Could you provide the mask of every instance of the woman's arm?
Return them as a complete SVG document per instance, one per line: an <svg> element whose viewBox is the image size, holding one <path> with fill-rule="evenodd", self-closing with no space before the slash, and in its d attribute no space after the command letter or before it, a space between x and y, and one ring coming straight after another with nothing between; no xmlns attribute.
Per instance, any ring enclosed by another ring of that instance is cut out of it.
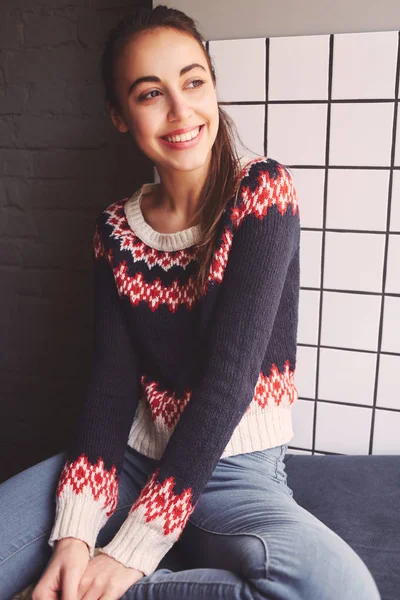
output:
<svg viewBox="0 0 400 600"><path fill-rule="evenodd" d="M138 403L139 387L137 360L129 334L125 313L117 291L113 274L104 248L99 217L95 225L93 240L93 266L95 333L95 344L87 392L78 423L58 484L56 495L56 513L54 525L49 540L50 547L56 540L67 537L74 537L87 543L92 557L98 533L116 508L118 493L119 476L129 433Z"/></svg>

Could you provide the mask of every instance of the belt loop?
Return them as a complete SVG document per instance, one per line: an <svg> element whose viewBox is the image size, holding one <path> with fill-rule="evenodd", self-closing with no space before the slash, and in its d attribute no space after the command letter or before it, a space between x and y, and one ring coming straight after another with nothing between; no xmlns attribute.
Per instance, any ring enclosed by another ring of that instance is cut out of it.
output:
<svg viewBox="0 0 400 600"><path fill-rule="evenodd" d="M279 460L282 460L284 456L287 449L288 445L287 443L281 445L281 451L280 455Z"/></svg>

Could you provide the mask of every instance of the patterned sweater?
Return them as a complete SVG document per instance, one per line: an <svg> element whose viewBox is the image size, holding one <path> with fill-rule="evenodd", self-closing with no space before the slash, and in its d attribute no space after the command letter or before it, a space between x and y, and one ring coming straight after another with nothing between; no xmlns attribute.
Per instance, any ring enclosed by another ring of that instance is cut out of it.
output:
<svg viewBox="0 0 400 600"><path fill-rule="evenodd" d="M101 551L127 566L150 575L180 536L220 458L269 448L289 442L293 436L291 408L298 395L294 382L298 317L300 221L295 187L288 169L271 158L243 158L241 162L240 184L219 220L218 240L206 285L198 296L193 288L200 224L172 234L157 233L145 220L140 205L142 195L158 184L144 184L133 196L110 204L95 220L93 247L95 315L95 346L87 396L57 487L55 521L48 543L69 536L86 541L93 557L97 534L116 509L119 481L126 444L158 463L117 533Z"/></svg>

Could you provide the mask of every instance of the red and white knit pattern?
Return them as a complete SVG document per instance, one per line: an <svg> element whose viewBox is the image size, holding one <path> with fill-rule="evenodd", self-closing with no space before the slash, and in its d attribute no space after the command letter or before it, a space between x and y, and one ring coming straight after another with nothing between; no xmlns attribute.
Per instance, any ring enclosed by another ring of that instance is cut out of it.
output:
<svg viewBox="0 0 400 600"><path fill-rule="evenodd" d="M143 507L142 513L145 523L158 520L158 525L164 535L169 535L175 532L180 535L187 521L194 509L192 502L192 493L190 488L186 489L180 494L174 494L175 481L173 477L167 478L161 483L156 480L160 469L157 469L145 486L142 491L139 498L131 508L130 513L131 514Z"/></svg>
<svg viewBox="0 0 400 600"><path fill-rule="evenodd" d="M152 573L162 558L179 538L186 524L196 505L192 503L192 493L190 488L184 490L179 494L174 492L175 482L174 477L170 477L161 482L156 479L160 469L157 469L143 488L138 499L133 505L126 520L110 543L100 550L103 553L111 556L126 566L135 568L147 574ZM136 550L140 545L140 551Z"/></svg>
<svg viewBox="0 0 400 600"><path fill-rule="evenodd" d="M279 406L283 402L288 401L291 405L297 398L297 390L294 378L295 374L295 370L291 371L289 361L285 361L283 373L279 372L278 367L273 363L269 376L264 375L261 371L255 387L255 392L252 402L247 410L251 410L253 403L255 403L264 409L268 406L273 405Z"/></svg>
<svg viewBox="0 0 400 600"><path fill-rule="evenodd" d="M189 388L185 390L184 397L179 397L174 393L170 394L165 390L160 389L161 386L156 381L149 381L145 376L141 376L141 381L147 400L148 404L150 408L153 421L161 420L168 430L173 430L179 418L190 399L192 392Z"/></svg>
<svg viewBox="0 0 400 600"><path fill-rule="evenodd" d="M291 414L290 408L299 395L295 383L295 370L291 370L287 360L282 373L274 363L268 376L260 372L250 404L234 432L222 456L238 454L285 443L293 437ZM159 382L143 375L141 378L143 393L130 431L128 444L137 451L152 458L160 459L180 417L193 394L193 389L187 388L183 396L178 396L162 388Z"/></svg>
<svg viewBox="0 0 400 600"><path fill-rule="evenodd" d="M77 495L91 495L95 501L101 503L101 507L105 510L106 517L111 516L115 510L117 504L118 492L118 480L115 467L108 471L105 469L103 460L100 457L95 464L91 464L85 454L82 454L76 461L65 464L61 473L56 493L59 498L64 493L72 492Z"/></svg>
<svg viewBox="0 0 400 600"><path fill-rule="evenodd" d="M243 186L241 194L243 200L240 206L232 208L231 213L231 219L234 223L235 228L239 227L246 216L252 214L261 220L266 216L270 207L276 205L281 215L285 214L290 203L293 209L294 215L299 209L297 194L292 179L288 176L287 171L279 167L280 175L276 178L271 178L267 172L260 173L257 187L253 192L249 187Z"/></svg>
<svg viewBox="0 0 400 600"><path fill-rule="evenodd" d="M181 286L178 279L174 280L170 286L165 286L159 278L150 282L146 282L141 272L132 277L128 274L127 270L126 263L122 262L119 266L114 269L114 275L118 292L121 297L125 295L128 296L130 301L133 306L137 306L140 302L146 302L150 310L154 312L162 305L166 305L171 312L175 313L180 305L184 305L189 311L196 302L195 289L195 283L193 278L189 278L188 283Z"/></svg>
<svg viewBox="0 0 400 600"><path fill-rule="evenodd" d="M131 229L127 221L126 215L124 211L124 205L129 199L128 197L109 205L105 211L108 216L106 223L112 226L112 230L110 237L117 239L119 241L121 250L129 250L135 262L145 262L149 269L156 265L162 267L166 272L175 265L185 269L196 255L196 249L185 249L172 252L162 252L154 248L149 247L139 239ZM136 191L135 197L138 195Z"/></svg>
<svg viewBox="0 0 400 600"><path fill-rule="evenodd" d="M166 287L159 278L147 283L141 272L133 276L129 275L126 261L121 261L119 265L113 269L116 284L120 297L127 296L134 307L141 302L146 302L153 313L162 305L166 305L171 312L175 313L182 304L187 310L191 310L198 299L196 295L196 283L194 277L190 277L186 284L181 285L178 278ZM244 186L241 191L242 201L240 206L231 208L230 218L236 231L246 216L252 214L261 219L265 217L270 207L276 205L282 215L286 212L288 205L292 204L295 213L298 209L298 203L294 186L286 171L281 168L281 177L274 179L269 178L265 172L259 176L259 186L252 192L249 187ZM196 250L192 248L171 252L150 248L136 236L129 226L123 207L128 198L109 205L105 212L109 215L107 223L112 226L112 237L120 240L120 248L131 251L135 261L144 260L149 268L157 264L166 271L177 265L184 268L196 257ZM222 283L233 240L233 232L226 226L221 237L220 247L216 249L208 276L208 284L213 282ZM96 256L106 256L112 263L112 252L107 254L96 231L94 243ZM207 293L207 285L201 292Z"/></svg>
<svg viewBox="0 0 400 600"><path fill-rule="evenodd" d="M119 480L114 466L108 471L104 466L103 460L99 458L95 464L90 463L86 455L82 454L77 460L65 463L57 486L56 495L57 499L55 520L48 542L53 548L55 541L67 537L74 537L87 543L91 557L93 557L96 539L99 532L116 509L118 496L118 486Z"/></svg>

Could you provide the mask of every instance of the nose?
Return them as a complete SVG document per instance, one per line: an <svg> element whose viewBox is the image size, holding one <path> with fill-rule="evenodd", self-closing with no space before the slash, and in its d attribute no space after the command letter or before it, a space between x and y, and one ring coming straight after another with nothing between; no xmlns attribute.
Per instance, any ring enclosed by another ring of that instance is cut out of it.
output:
<svg viewBox="0 0 400 600"><path fill-rule="evenodd" d="M185 97L183 92L176 91L170 94L170 107L168 113L168 121L179 121L186 122L193 112Z"/></svg>

